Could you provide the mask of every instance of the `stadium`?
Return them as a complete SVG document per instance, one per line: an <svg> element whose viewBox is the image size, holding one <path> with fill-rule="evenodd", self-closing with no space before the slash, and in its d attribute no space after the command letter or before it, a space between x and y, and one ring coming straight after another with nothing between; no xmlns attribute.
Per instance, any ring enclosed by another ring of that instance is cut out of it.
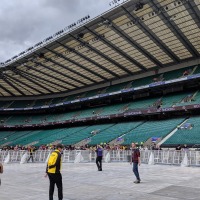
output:
<svg viewBox="0 0 200 200"><path fill-rule="evenodd" d="M34 164L30 164L35 170L44 165L50 153L58 143L62 143L65 147L63 154L63 161L74 174L83 164L85 173L90 173L91 165L95 160L95 146L101 144L104 148L104 165L113 170L119 164L121 168L125 168L130 155L130 145L134 141L141 150L141 157L142 163L151 165L156 170L170 170L169 164L184 174L186 181L190 179L189 173L179 166L191 166L192 173L195 178L197 169L200 164L200 155L199 151L200 143L200 90L200 0L115 0L110 2L111 9L93 19L88 15L41 41L1 64L0 73L0 162L7 164L10 171L20 163L25 163L29 155L28 150L34 147ZM187 185L180 185L169 189L173 192L179 189L179 194L166 198L165 191L158 191L164 193L152 199L183 199L186 189ZM191 196L184 199L198 199L197 190L191 185L192 190L187 190ZM146 166L142 168L150 179L148 172L152 173L153 169ZM102 199L119 199L118 194L117 196L102 197ZM101 180L105 180L107 175L111 180L114 175L104 174L105 178L97 177ZM123 199L130 197L128 193L120 194ZM86 192L85 199L99 199L95 196L88 197ZM71 193L70 199L80 199L80 195L75 197ZM140 189L136 188L135 192L139 195ZM179 151L174 149L178 146L182 146ZM176 182L184 181L175 177ZM121 171L123 177L129 176ZM20 171L26 170L25 164ZM130 187L128 183L121 187ZM3 198L7 199L5 190ZM147 199L148 194L141 199ZM73 168L72 163L78 164ZM172 175L177 175L173 170ZM87 187L80 190L86 191ZM114 192L109 190L109 194Z"/></svg>

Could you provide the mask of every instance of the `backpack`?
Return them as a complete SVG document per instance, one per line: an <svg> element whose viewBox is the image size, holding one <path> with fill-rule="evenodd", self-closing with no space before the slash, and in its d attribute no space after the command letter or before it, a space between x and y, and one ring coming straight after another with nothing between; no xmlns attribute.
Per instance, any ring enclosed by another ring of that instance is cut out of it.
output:
<svg viewBox="0 0 200 200"><path fill-rule="evenodd" d="M0 173L3 173L3 166L0 162Z"/></svg>

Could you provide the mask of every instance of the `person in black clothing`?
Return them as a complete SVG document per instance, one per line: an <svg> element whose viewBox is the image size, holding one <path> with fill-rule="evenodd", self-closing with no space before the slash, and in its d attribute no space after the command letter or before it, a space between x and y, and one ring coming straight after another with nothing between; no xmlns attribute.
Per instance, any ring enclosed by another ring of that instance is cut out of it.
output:
<svg viewBox="0 0 200 200"><path fill-rule="evenodd" d="M103 152L103 148L99 145L98 144L96 151L97 156L96 159L96 166L97 164L98 171L102 171L102 162Z"/></svg>
<svg viewBox="0 0 200 200"><path fill-rule="evenodd" d="M0 162L0 173L3 173L3 166ZM0 186L1 184L1 178L0 180Z"/></svg>
<svg viewBox="0 0 200 200"><path fill-rule="evenodd" d="M176 147L177 152L178 150L179 152L182 148L180 144Z"/></svg>
<svg viewBox="0 0 200 200"><path fill-rule="evenodd" d="M55 183L58 189L58 198L59 200L63 200L63 189L62 180L62 176L60 172L62 163L61 154L63 148L62 144L58 144L56 147L56 150L52 152L48 160L46 171L46 173L45 177L49 177L50 184L49 189L49 200L53 200L53 197L55 185Z"/></svg>
<svg viewBox="0 0 200 200"><path fill-rule="evenodd" d="M34 162L33 155L33 151L34 151L33 147L31 147L28 149L29 155L29 159L28 157L27 164L30 160L31 158L32 162Z"/></svg>

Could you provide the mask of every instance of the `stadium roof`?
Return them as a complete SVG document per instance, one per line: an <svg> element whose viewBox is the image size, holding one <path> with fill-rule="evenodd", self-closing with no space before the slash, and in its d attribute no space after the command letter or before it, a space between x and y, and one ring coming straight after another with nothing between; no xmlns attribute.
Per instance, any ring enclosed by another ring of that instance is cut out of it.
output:
<svg viewBox="0 0 200 200"><path fill-rule="evenodd" d="M171 66L189 60L200 58L200 0L139 0L125 1L108 12L101 15L94 19L90 20L88 16L79 21L79 27L76 22L46 39L2 64L0 71L0 96L23 96L52 94L72 91L78 89L87 87L117 79L132 76L139 73Z"/></svg>

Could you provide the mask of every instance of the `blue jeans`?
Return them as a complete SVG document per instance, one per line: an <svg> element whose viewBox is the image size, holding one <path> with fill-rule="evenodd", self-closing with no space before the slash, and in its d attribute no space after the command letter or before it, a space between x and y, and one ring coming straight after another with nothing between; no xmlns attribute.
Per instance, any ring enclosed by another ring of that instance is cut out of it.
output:
<svg viewBox="0 0 200 200"><path fill-rule="evenodd" d="M133 173L135 174L136 178L136 179L140 181L140 178L138 170L138 163L137 162L133 162Z"/></svg>

